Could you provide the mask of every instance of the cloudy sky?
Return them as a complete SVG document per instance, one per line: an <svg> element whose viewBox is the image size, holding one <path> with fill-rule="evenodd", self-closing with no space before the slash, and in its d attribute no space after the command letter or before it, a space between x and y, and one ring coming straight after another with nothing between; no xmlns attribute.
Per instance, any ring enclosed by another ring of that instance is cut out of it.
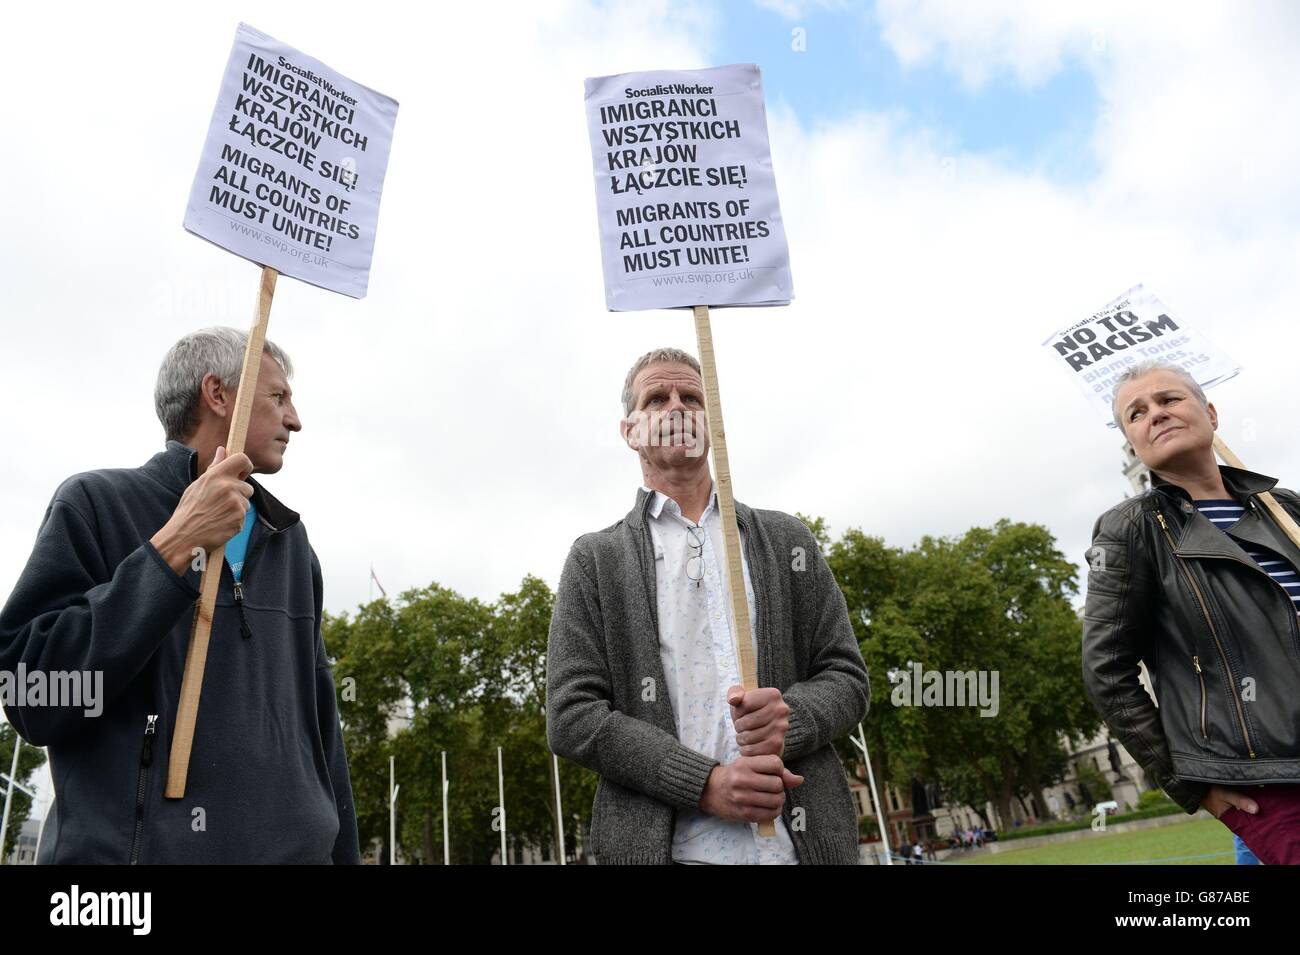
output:
<svg viewBox="0 0 1300 955"><path fill-rule="evenodd" d="M301 514L324 569L327 610L348 612L367 599L370 564L391 593L436 582L490 601L532 572L555 584L571 540L620 518L632 504L640 470L617 436L621 380L636 355L661 344L695 348L689 312L605 312L582 95L584 76L755 61L764 71L773 159L788 234L796 299L789 308L720 310L713 321L736 497L752 505L825 516L834 534L854 525L899 546L1006 518L1045 523L1080 565L1095 516L1124 495L1119 435L1101 425L1039 343L1140 281L1234 356L1245 372L1213 391L1228 442L1249 466L1300 485L1292 324L1300 301L1297 179L1300 158L1300 11L1293 5L880 1L876 3L635 2L414 7L408 4L260 3L255 14L230 5L89 6L75 17L49 5L23 4L7 13L12 43L0 68L8 92L0 266L8 321L0 359L0 600L11 591L55 486L78 470L141 464L162 446L151 394L160 357L181 334L210 324L249 326L258 268L181 230L183 210L236 24L240 18L401 102L367 299L356 301L285 278L278 285L270 329L296 362L295 397L305 426L267 487Z"/></svg>

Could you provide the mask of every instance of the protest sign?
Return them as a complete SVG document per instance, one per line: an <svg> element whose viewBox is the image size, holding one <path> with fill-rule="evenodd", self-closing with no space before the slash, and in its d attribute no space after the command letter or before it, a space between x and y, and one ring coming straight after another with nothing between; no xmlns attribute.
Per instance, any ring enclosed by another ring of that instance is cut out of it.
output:
<svg viewBox="0 0 1300 955"><path fill-rule="evenodd" d="M1098 312L1048 337L1043 343L1058 364L1067 371L1095 411L1111 427L1116 427L1110 402L1115 382L1125 369L1142 361L1159 360L1181 365L1204 389L1237 375L1241 369L1203 335L1193 330L1181 318L1174 318L1156 296L1137 285L1110 302Z"/></svg>
<svg viewBox="0 0 1300 955"><path fill-rule="evenodd" d="M695 70L638 72L586 79L585 91L607 304L610 311L694 306L787 305L793 298L786 240L771 164L760 70L753 64Z"/></svg>
<svg viewBox="0 0 1300 955"><path fill-rule="evenodd" d="M185 215L184 228L262 266L255 317L248 336L226 449L228 456L243 453L277 277L281 273L359 299L366 294L380 200L398 103L339 74L326 65L242 23L238 27ZM206 556L186 658L169 757L165 798L184 798L225 545Z"/></svg>
<svg viewBox="0 0 1300 955"><path fill-rule="evenodd" d="M351 80L317 60L250 27L240 23L225 71L184 218L184 228L238 255L315 285L360 299L366 295L381 196L398 105L396 101Z"/></svg>

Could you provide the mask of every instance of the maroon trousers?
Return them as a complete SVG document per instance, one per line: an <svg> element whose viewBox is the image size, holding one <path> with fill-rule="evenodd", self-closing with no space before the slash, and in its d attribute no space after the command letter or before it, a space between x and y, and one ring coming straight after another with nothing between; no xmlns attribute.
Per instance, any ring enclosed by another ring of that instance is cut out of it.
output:
<svg viewBox="0 0 1300 955"><path fill-rule="evenodd" d="M1268 865L1283 865L1300 864L1300 785L1288 784L1238 787L1258 804L1258 813L1251 814L1232 806L1219 817L1226 827L1241 838L1262 863Z"/></svg>

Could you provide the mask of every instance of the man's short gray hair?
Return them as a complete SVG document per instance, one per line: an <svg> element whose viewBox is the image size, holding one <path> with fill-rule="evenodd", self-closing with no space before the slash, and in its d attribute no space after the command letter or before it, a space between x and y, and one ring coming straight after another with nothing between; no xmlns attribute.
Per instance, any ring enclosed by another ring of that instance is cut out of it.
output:
<svg viewBox="0 0 1300 955"><path fill-rule="evenodd" d="M698 374L702 374L700 364L694 356L680 349L674 348L658 348L644 354L633 364L626 377L622 393L622 402L625 416L630 415L634 407L635 396L633 392L633 387L636 376L649 365L660 363L678 363L688 365Z"/></svg>
<svg viewBox="0 0 1300 955"><path fill-rule="evenodd" d="M1158 359L1152 359L1140 362L1126 369L1115 382L1112 393L1112 411L1115 423L1122 433L1125 433L1124 427L1116 401L1122 387L1128 382L1153 372L1166 371L1177 375L1208 412L1208 401L1203 390L1191 374L1179 365Z"/></svg>
<svg viewBox="0 0 1300 955"><path fill-rule="evenodd" d="M249 333L232 327L211 327L194 332L181 339L167 353L160 368L155 389L155 408L168 440L184 441L197 430L200 420L200 389L203 378L209 373L215 374L228 390L237 393ZM292 362L284 351L269 340L264 343L264 352L273 358L288 378L293 376Z"/></svg>

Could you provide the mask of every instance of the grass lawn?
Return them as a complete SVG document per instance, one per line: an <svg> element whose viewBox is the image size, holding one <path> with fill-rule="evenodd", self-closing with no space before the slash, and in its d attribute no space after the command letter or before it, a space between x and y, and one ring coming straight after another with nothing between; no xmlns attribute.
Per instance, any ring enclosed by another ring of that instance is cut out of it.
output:
<svg viewBox="0 0 1300 955"><path fill-rule="evenodd" d="M1065 864L1106 864L1146 862L1150 864L1235 864L1232 834L1216 819L1191 819L1186 822L1128 833L1091 833L1076 841L1000 852L965 860L958 855L946 861L969 864L1020 865ZM1207 858L1184 858L1209 855L1215 853L1225 853Z"/></svg>

